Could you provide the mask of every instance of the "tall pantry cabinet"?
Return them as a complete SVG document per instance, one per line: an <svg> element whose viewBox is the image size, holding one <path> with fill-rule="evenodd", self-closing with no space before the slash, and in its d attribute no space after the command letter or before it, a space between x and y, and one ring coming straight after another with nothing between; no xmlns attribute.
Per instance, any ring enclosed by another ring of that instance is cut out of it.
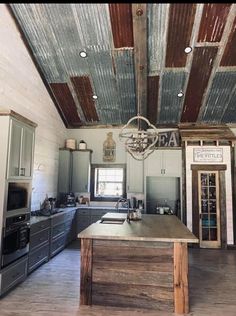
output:
<svg viewBox="0 0 236 316"><path fill-rule="evenodd" d="M38 125L33 122L11 110L0 111L0 124L1 128L0 139L0 159L1 163L0 168L0 227L1 233L4 231L5 227L6 218L14 216L12 213L7 212L7 203L9 182L21 183L25 182L29 184L29 189L31 189L33 167L34 143L35 127ZM27 272L28 255L26 254L19 258L15 261L2 268L0 267L0 296L11 288L25 279ZM0 238L0 254L2 257L3 243L3 238ZM29 190L28 196L29 202L31 193ZM28 208L25 212L30 212L30 204Z"/></svg>

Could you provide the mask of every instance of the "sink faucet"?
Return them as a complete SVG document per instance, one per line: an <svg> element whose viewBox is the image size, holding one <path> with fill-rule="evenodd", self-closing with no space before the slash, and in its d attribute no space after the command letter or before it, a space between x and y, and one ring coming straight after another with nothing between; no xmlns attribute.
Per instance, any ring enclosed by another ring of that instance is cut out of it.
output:
<svg viewBox="0 0 236 316"><path fill-rule="evenodd" d="M127 207L127 221L130 222L130 211L129 204L129 200L124 198L121 198L117 201L116 206L117 212L119 211L119 207L120 203L121 203L123 207Z"/></svg>

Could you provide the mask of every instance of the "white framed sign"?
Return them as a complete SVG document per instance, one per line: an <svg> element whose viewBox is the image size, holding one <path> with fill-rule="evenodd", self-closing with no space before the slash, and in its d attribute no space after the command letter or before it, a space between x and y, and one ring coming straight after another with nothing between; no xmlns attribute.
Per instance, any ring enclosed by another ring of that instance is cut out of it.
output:
<svg viewBox="0 0 236 316"><path fill-rule="evenodd" d="M196 162L223 162L223 149L221 148L194 148L193 151L193 161Z"/></svg>

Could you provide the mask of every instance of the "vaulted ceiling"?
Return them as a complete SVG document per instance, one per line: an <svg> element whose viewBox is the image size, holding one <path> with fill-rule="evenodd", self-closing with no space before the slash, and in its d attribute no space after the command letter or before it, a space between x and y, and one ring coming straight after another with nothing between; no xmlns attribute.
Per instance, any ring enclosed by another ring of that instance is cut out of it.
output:
<svg viewBox="0 0 236 316"><path fill-rule="evenodd" d="M42 78L67 128L77 128L85 126L113 126L122 125L138 113L145 116L158 127L176 126L180 123L204 123L209 124L236 123L236 4L228 3L171 3L127 4L117 3L111 4L87 3L70 4L37 3L33 4L12 4L8 5ZM87 58L79 57L82 51L86 52ZM185 47L192 47L191 52L185 53ZM183 93L182 97L177 96L179 92ZM96 95L97 99L92 98Z"/></svg>

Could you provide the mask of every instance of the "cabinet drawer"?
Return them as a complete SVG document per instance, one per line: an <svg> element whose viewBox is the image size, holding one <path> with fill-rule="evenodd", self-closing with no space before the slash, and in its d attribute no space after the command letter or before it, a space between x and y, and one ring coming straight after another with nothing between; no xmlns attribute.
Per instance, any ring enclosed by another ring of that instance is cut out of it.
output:
<svg viewBox="0 0 236 316"><path fill-rule="evenodd" d="M66 238L65 233L64 235L54 240L51 245L50 253L50 257L54 256L56 254L63 249L65 245L65 240Z"/></svg>
<svg viewBox="0 0 236 316"><path fill-rule="evenodd" d="M77 209L77 215L81 216L79 215L85 215L89 216L91 211L89 210L91 209Z"/></svg>
<svg viewBox="0 0 236 316"><path fill-rule="evenodd" d="M64 214L64 220L65 222L69 220L72 220L72 215L73 215L71 211L67 212Z"/></svg>
<svg viewBox="0 0 236 316"><path fill-rule="evenodd" d="M42 230L50 227L50 219L47 219L31 225L30 230L31 234L37 233L38 232Z"/></svg>
<svg viewBox="0 0 236 316"><path fill-rule="evenodd" d="M33 250L43 244L46 244L49 240L50 232L49 228L48 228L44 230L39 232L32 235L31 233L30 238L30 250Z"/></svg>
<svg viewBox="0 0 236 316"><path fill-rule="evenodd" d="M65 230L65 223L62 223L57 225L53 227L52 228L52 239L54 239L58 237L63 234L64 234Z"/></svg>
<svg viewBox="0 0 236 316"><path fill-rule="evenodd" d="M46 261L48 261L49 257L49 244L47 245L45 247L45 245L39 248L35 251L30 251L29 256L28 268L28 272L30 272L40 265L41 264Z"/></svg>
<svg viewBox="0 0 236 316"><path fill-rule="evenodd" d="M51 218L52 224L52 226L54 226L64 222L64 213L59 214L55 215Z"/></svg>
<svg viewBox="0 0 236 316"><path fill-rule="evenodd" d="M6 292L11 288L17 284L24 280L27 274L27 267L28 255L21 259L16 263L12 265L11 265L3 270L2 271L1 294L5 293Z"/></svg>

